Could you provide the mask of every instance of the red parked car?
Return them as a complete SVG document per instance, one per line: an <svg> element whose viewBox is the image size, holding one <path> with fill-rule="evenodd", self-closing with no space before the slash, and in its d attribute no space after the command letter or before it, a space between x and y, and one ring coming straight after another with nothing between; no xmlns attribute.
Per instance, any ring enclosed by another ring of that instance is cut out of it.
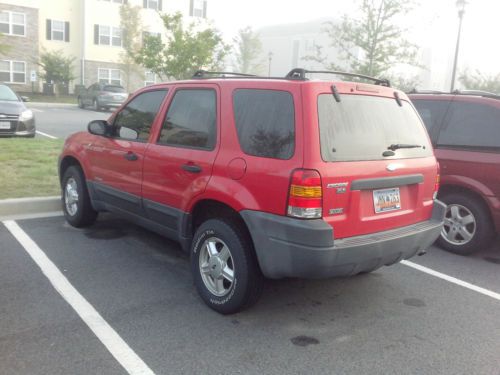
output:
<svg viewBox="0 0 500 375"><path fill-rule="evenodd" d="M370 78L375 84L309 80L304 70L296 69L284 78L269 79L242 75L218 76L201 71L191 80L159 84L140 89L107 121L94 121L89 124L89 133L78 133L67 139L60 160L59 172L61 178L63 207L67 221L77 227L93 224L99 211L112 211L152 230L179 241L183 249L190 252L193 276L200 296L211 308L222 313L233 313L255 302L262 291L263 278L305 277L312 278L352 275L395 263L421 253L436 240L441 230L445 207L434 199L438 188L438 167L425 127L405 94L389 87L386 81Z"/></svg>
<svg viewBox="0 0 500 375"><path fill-rule="evenodd" d="M409 95L426 125L432 140L441 169L441 187L439 193L439 199L448 204L444 227L438 242L441 247L455 253L465 255L486 248L500 228L500 96L475 91L469 92L465 91L451 94L439 93L423 93Z"/></svg>

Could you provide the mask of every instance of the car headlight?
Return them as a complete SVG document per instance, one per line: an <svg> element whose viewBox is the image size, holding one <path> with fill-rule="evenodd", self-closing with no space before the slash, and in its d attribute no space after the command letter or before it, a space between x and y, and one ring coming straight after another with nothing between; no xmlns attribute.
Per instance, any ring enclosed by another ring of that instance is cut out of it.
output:
<svg viewBox="0 0 500 375"><path fill-rule="evenodd" d="M23 121L22 122L30 120L33 118L33 112L30 110L24 110L19 116L19 121Z"/></svg>

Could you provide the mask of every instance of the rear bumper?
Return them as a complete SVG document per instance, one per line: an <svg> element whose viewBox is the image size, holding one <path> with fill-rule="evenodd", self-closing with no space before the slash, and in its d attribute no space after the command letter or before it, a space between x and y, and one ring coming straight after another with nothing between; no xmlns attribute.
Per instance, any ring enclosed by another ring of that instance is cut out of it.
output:
<svg viewBox="0 0 500 375"><path fill-rule="evenodd" d="M334 240L333 228L322 220L301 220L255 211L244 211L240 212L248 227L254 243L261 270L266 277L275 279L287 277L316 278L323 278L337 276L348 276L385 265L389 265L411 257L428 248L440 235L446 206L437 199L434 204L431 220L404 227L366 235Z"/></svg>

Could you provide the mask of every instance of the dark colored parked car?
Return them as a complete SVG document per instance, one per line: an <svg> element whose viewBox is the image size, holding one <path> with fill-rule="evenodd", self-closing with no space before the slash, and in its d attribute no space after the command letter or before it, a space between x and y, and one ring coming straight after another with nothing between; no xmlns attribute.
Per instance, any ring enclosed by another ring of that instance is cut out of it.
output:
<svg viewBox="0 0 500 375"><path fill-rule="evenodd" d="M435 93L412 94L410 97L421 116L430 134L441 169L441 187L439 191L439 199L448 204L444 227L438 242L441 247L454 253L467 254L483 249L500 230L500 96L475 91L451 94Z"/></svg>
<svg viewBox="0 0 500 375"><path fill-rule="evenodd" d="M122 86L100 83L96 83L79 93L78 100L78 104L80 108L84 108L90 106L97 111L104 108L105 109L116 108L122 105L128 97L126 90Z"/></svg>
<svg viewBox="0 0 500 375"><path fill-rule="evenodd" d="M371 79L376 85L350 82L308 80L305 70L297 69L285 77L273 79L246 76L209 78L212 74L200 72L191 80L158 84L139 90L107 121L94 121L89 124L89 133L77 133L66 140L59 167L65 217L71 225L78 227L93 224L99 211L112 211L178 241L190 253L193 276L200 296L211 308L222 313L233 313L254 303L262 290L263 277L276 278L294 277L317 278L365 273L424 252L436 239L441 231L445 206L434 199L437 192L438 166L425 128L406 95L389 87L387 81Z"/></svg>
<svg viewBox="0 0 500 375"><path fill-rule="evenodd" d="M20 97L8 86L0 84L0 136L34 137L36 131L34 113L26 107L21 97Z"/></svg>

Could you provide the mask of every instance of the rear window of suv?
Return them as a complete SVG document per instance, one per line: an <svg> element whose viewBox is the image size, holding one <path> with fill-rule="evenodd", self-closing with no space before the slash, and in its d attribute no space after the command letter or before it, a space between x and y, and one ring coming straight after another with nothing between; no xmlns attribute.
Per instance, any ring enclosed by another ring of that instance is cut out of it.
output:
<svg viewBox="0 0 500 375"><path fill-rule="evenodd" d="M295 135L295 123L293 97L289 92L273 90L249 89L240 89L235 91L233 98L235 122L240 145L244 153L256 156L279 159L289 159L294 155Z"/></svg>
<svg viewBox="0 0 500 375"><path fill-rule="evenodd" d="M120 86L104 86L103 89L103 91L117 93L124 93L126 92L124 88Z"/></svg>
<svg viewBox="0 0 500 375"><path fill-rule="evenodd" d="M402 106L398 105L395 98L386 98L373 96L353 95L341 94L341 102L336 102L333 94L321 94L318 98L318 110L320 134L321 154L324 161L354 161L426 157L432 155L432 151L425 128L421 122L415 110L408 102L401 100ZM388 150L388 147L395 144L416 145L423 146L416 148L401 148L394 151L395 156L383 157L383 152Z"/></svg>

